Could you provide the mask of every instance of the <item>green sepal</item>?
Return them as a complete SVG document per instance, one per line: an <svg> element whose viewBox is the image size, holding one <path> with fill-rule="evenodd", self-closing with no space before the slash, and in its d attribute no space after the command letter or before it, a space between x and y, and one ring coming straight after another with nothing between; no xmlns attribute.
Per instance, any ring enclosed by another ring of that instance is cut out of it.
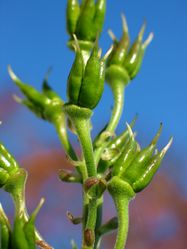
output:
<svg viewBox="0 0 187 249"><path fill-rule="evenodd" d="M83 40L94 41L96 37L95 38L95 33L93 29L93 21L95 13L95 4L94 0L87 0L83 6L81 6L81 9L79 18L77 22L76 30L75 32L78 38L78 39Z"/></svg>
<svg viewBox="0 0 187 249"><path fill-rule="evenodd" d="M96 4L95 5L95 13L93 23L94 23L95 37L101 33L105 17L106 9L106 0L97 0Z"/></svg>
<svg viewBox="0 0 187 249"><path fill-rule="evenodd" d="M76 54L75 59L68 77L67 91L67 95L70 103L75 104L79 103L78 102L80 92L82 81L83 76L84 72L84 65L83 58L79 45L78 45L76 37L74 37L75 39L75 44Z"/></svg>
<svg viewBox="0 0 187 249"><path fill-rule="evenodd" d="M79 107L79 106L68 103L64 104L62 109L67 116L71 119L69 120L76 119L90 119L92 115L92 111L88 108ZM73 124L73 121L72 122Z"/></svg>
<svg viewBox="0 0 187 249"><path fill-rule="evenodd" d="M16 99L17 101L24 105L39 117L50 122L54 123L57 117L58 118L61 114L62 116L62 108L63 102L61 98L54 92L48 84L47 81L47 77L44 79L42 92L37 91L36 89L29 85L22 82L13 72L10 66L9 65L8 69L10 76L12 79L20 89L24 95L25 95L26 99L19 99L17 96Z"/></svg>
<svg viewBox="0 0 187 249"><path fill-rule="evenodd" d="M124 66L128 72L129 76L131 77L131 76L139 61L139 57L141 52L142 42L143 36L145 29L145 22L142 26L137 38L131 47L124 62Z"/></svg>
<svg viewBox="0 0 187 249"><path fill-rule="evenodd" d="M118 177L119 176L114 176L108 183L107 188L109 192L112 196L114 198L122 198L122 200L124 196L130 200L133 198L134 198L135 194L134 190L132 189L131 185Z"/></svg>
<svg viewBox="0 0 187 249"><path fill-rule="evenodd" d="M6 183L9 177L9 175L6 170L5 170L2 168L0 168L0 188Z"/></svg>
<svg viewBox="0 0 187 249"><path fill-rule="evenodd" d="M11 227L8 219L2 207L1 202L0 205L0 239L1 237L0 243L1 249L10 249L11 243Z"/></svg>
<svg viewBox="0 0 187 249"><path fill-rule="evenodd" d="M96 44L92 51L90 58L89 58L85 68L83 79L78 99L78 103L79 105L87 108L94 109L95 107L98 103L102 95L104 88L104 83L105 73L104 71L105 67L105 63L102 59L101 61L100 59L97 42L96 43Z"/></svg>
<svg viewBox="0 0 187 249"><path fill-rule="evenodd" d="M77 40L81 51L88 51L88 53L92 50L94 46L94 42L90 41L88 41L77 39L79 40ZM76 44L75 46L75 41L74 39L70 39L67 44L67 45L71 50L75 51L75 48Z"/></svg>
<svg viewBox="0 0 187 249"><path fill-rule="evenodd" d="M150 33L150 34L147 39L142 45L138 56L136 65L135 65L134 69L131 73L131 79L133 79L138 73L141 67L143 60L143 59L145 52L147 46L149 45L153 38L153 33Z"/></svg>
<svg viewBox="0 0 187 249"><path fill-rule="evenodd" d="M138 149L137 144L134 138L134 135L129 125L127 124L129 132L129 135L130 137L127 144L123 150L120 156L116 162L114 163L112 171L112 175L114 176L116 175L122 178L123 178L123 174L126 170L134 158L137 153Z"/></svg>
<svg viewBox="0 0 187 249"><path fill-rule="evenodd" d="M108 68L111 65L118 65L122 66L124 61L126 57L127 52L129 47L130 42L126 20L124 15L122 15L123 27L123 33L121 38L118 42L114 37L113 46L113 50L110 57L109 58L107 64Z"/></svg>
<svg viewBox="0 0 187 249"><path fill-rule="evenodd" d="M171 138L169 142L159 153L152 157L150 161L147 163L145 171L142 174L133 184L132 186L134 190L136 193L141 191L146 187L148 186L155 174L159 168L162 161L167 151L170 147L172 143L173 138Z"/></svg>
<svg viewBox="0 0 187 249"><path fill-rule="evenodd" d="M0 145L0 168L4 169L8 174L14 173L19 167L19 166L13 157L8 151L1 143Z"/></svg>
<svg viewBox="0 0 187 249"><path fill-rule="evenodd" d="M11 237L10 232L8 228L5 224L1 224L0 222L0 236L1 240L0 243L1 249L10 249L10 248L11 240L10 242Z"/></svg>
<svg viewBox="0 0 187 249"><path fill-rule="evenodd" d="M130 82L130 78L128 73L125 68L122 67L118 65L111 65L110 67L106 68L106 77L105 75L107 83L111 84L114 80L117 81L123 82L125 86Z"/></svg>
<svg viewBox="0 0 187 249"><path fill-rule="evenodd" d="M29 219L24 225L23 229L25 234L25 237L29 246L29 249L34 249L36 248L35 237L35 221L36 217L42 206L44 202L44 199L42 198L39 203L38 205L31 215Z"/></svg>
<svg viewBox="0 0 187 249"><path fill-rule="evenodd" d="M109 142L103 153L106 153L108 150L108 154L111 153L111 158L110 158L107 160L103 160L101 155L101 158L98 165L98 172L99 174L103 174L108 168L116 163L116 162L120 157L122 153L122 151L124 151L128 143L130 138L129 131L127 128L126 130ZM133 127L135 123L136 119L136 118L131 122L130 127Z"/></svg>
<svg viewBox="0 0 187 249"><path fill-rule="evenodd" d="M22 168L19 168L15 173L11 175L4 186L5 191L10 193L14 196L19 196L20 192L21 194L24 188L27 176L27 172Z"/></svg>
<svg viewBox="0 0 187 249"><path fill-rule="evenodd" d="M38 107L43 109L49 102L49 99L45 96L39 92L33 87L28 84L24 83L15 75L10 66L9 65L8 70L9 74L11 78L28 100Z"/></svg>
<svg viewBox="0 0 187 249"><path fill-rule="evenodd" d="M23 212L21 212L18 217L17 215L14 220L13 234L12 237L12 247L15 249L31 249L28 244L26 237L25 239L25 234L23 229L26 222L24 216Z"/></svg>
<svg viewBox="0 0 187 249"><path fill-rule="evenodd" d="M67 30L70 35L73 35L75 32L77 23L80 13L80 8L78 0L69 0L67 1L66 16L66 20Z"/></svg>

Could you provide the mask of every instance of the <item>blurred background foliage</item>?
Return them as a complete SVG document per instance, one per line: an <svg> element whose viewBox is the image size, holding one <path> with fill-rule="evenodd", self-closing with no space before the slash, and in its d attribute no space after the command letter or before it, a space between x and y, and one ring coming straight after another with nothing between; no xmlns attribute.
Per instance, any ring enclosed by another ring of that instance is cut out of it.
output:
<svg viewBox="0 0 187 249"><path fill-rule="evenodd" d="M150 186L131 203L130 214L130 230L127 248L142 249L162 249L166 248L183 249L187 246L186 232L187 228L187 137L187 116L186 112L187 100L187 32L186 28L187 18L187 2L183 0L167 0L163 1L133 0L108 0L107 16L100 44L105 52L112 42L106 32L110 27L119 38L121 34L121 24L120 13L125 13L129 26L131 41L134 39L145 17L147 24L146 35L152 30L156 36L147 50L141 71L126 91L126 97L125 110L117 132L124 130L126 120L130 121L137 112L139 116L135 129L138 133L138 139L143 147L148 143L162 121L164 125L163 134L160 140L160 148L167 142L170 135L174 135L174 142L159 172ZM15 0L0 0L0 119L3 123L0 128L0 139L5 145L17 158L20 164L28 170L27 199L29 210L33 210L41 196L46 197L46 202L38 218L38 225L47 240L56 248L70 248L69 242L73 237L80 246L80 227L74 226L67 221L65 214L66 210L70 210L74 215L81 215L81 190L79 185L63 184L57 178L58 170L63 167L70 167L61 148L56 134L52 126L37 118L13 100L12 94L21 95L11 81L7 72L7 65L11 64L14 71L24 81L40 89L44 74L50 66L54 67L49 82L65 101L66 97L66 81L74 56L72 52L67 49L66 44L68 37L65 26L65 9L66 1L36 0L31 1ZM112 98L110 88L106 85L102 100L96 109L92 120L94 129L92 131L93 138L107 122L112 105ZM6 194L0 189L0 198L10 218L13 214L13 204ZM115 214L112 202L106 193L104 220ZM114 234L104 238L102 248L113 248ZM75 146L79 145L76 139L72 136Z"/></svg>

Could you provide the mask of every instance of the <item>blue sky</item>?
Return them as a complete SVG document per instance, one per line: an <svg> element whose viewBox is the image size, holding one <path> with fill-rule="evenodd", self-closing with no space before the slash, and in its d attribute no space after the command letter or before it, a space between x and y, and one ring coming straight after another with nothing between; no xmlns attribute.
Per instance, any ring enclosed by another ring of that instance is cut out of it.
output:
<svg viewBox="0 0 187 249"><path fill-rule="evenodd" d="M121 21L120 14L125 12L129 26L129 30L132 42L145 18L147 22L147 28L145 38L152 30L154 33L154 40L147 50L141 71L134 81L129 85L126 91L126 101L124 114L118 130L122 130L126 121L131 120L135 113L139 113L139 119L136 128L138 131L138 137L144 146L149 141L162 121L164 125L163 135L161 139L160 145L165 144L172 134L174 137L174 143L170 151L170 155L175 154L179 159L183 161L185 152L187 148L187 134L186 130L187 124L186 105L187 107L187 64L186 60L187 56L187 33L186 28L187 18L186 13L187 9L187 5L186 1L182 0L151 1L145 0L124 1L120 0L116 1L108 0L107 15L103 33L100 42L104 52L107 50L111 43L107 31L110 27L119 38L121 31ZM50 82L54 89L65 99L66 97L66 81L73 58L73 53L67 49L66 44L68 37L65 26L65 7L66 1L35 0L31 1L15 0L16 1L2 0L0 4L0 77L1 81L0 88L1 97L6 88L12 88L12 94L16 91L7 73L7 65L11 64L14 70L24 81L28 82L39 89L44 75L49 66L53 66L53 72L50 78ZM109 117L109 112L112 105L112 101L110 89L106 85L102 100L96 109L93 121L95 128L93 132L95 134L107 121ZM37 121L33 115L27 113L25 109L20 109L16 116L25 119L21 123L32 123L33 127L37 126L36 132L43 138L45 142L56 136L50 127L41 121ZM16 154L19 147L22 152L27 146L20 140L23 145L14 146L17 139L16 123L19 127L19 119L16 118L13 125L4 121L3 128L7 131L0 136L7 142L11 140L10 146ZM48 132L48 137L46 137L46 129ZM104 121L101 121L100 115Z"/></svg>

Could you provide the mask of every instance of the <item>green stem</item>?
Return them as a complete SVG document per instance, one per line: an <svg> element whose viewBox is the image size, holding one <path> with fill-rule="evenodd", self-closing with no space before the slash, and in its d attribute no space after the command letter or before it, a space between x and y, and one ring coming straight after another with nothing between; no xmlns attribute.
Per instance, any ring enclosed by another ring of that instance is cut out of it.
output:
<svg viewBox="0 0 187 249"><path fill-rule="evenodd" d="M94 249L98 249L100 246L101 238L99 234L97 232L98 228L101 226L102 222L103 205L103 197L99 197L101 198L97 200L97 218L95 230L96 232L95 242Z"/></svg>
<svg viewBox="0 0 187 249"><path fill-rule="evenodd" d="M97 214L97 201L94 197L94 199L91 199L89 203L88 210L88 216L86 225L86 229L90 229L93 230L93 227L95 229Z"/></svg>
<svg viewBox="0 0 187 249"><path fill-rule="evenodd" d="M104 131L105 132L107 132L114 133L117 126L121 117L123 111L124 103L124 93L125 85L123 82L119 81L112 81L114 82L110 83L110 86L112 90L114 101L114 105L109 123L108 124L108 125ZM96 163L96 165L97 165L99 161L104 148L105 148L108 142L106 141L107 142L103 142L101 146L100 146L94 151L94 155Z"/></svg>
<svg viewBox="0 0 187 249"><path fill-rule="evenodd" d="M65 123L66 121L65 122L65 117L62 116L60 117L54 121L54 124L58 135L62 145L63 145L64 149L66 154L70 156L72 160L77 160L77 157L75 152L70 142L68 137Z"/></svg>
<svg viewBox="0 0 187 249"><path fill-rule="evenodd" d="M96 169L93 154L93 150L92 143L90 135L90 120L80 119L74 119L73 123L76 129L81 145L87 169L88 175L88 177L96 176ZM89 202L91 203L87 204L87 198L84 193L84 201L86 204L86 206L84 202L84 213L86 212L87 213L88 212L86 224L86 228L90 228L93 232L95 229L96 220L97 214L97 202L95 199Z"/></svg>
<svg viewBox="0 0 187 249"><path fill-rule="evenodd" d="M125 247L128 233L129 219L129 209L128 211L129 201L130 201L128 197L124 198L114 198L114 202L116 207L118 218L118 231L115 245L114 249L124 249Z"/></svg>
<svg viewBox="0 0 187 249"><path fill-rule="evenodd" d="M90 109L79 107L75 105L70 104L66 104L63 108L64 110L71 120L76 130L82 149L83 154L84 156L86 167L87 167L88 177L96 176L96 169L95 162L93 154L93 149L91 137L90 132L90 120L92 113Z"/></svg>
<svg viewBox="0 0 187 249"><path fill-rule="evenodd" d="M93 152L93 148L92 143L90 132L90 120L92 113L92 111L86 108L79 107L75 105L67 104L64 106L64 110L71 120L76 130L82 149L87 170L87 176L90 177L96 177L97 173L96 168ZM84 218L84 223L86 223L86 228L88 228L93 231L95 231L95 227L97 216L97 200L95 199L91 200L88 205L87 205L87 201L88 201L84 193L83 199L84 205L83 212ZM88 206L88 215L86 220L85 218L85 211L87 214L87 206ZM83 237L83 245L81 246L85 247L84 239L84 235Z"/></svg>
<svg viewBox="0 0 187 249"><path fill-rule="evenodd" d="M108 125L106 129L107 131L114 132L118 124L122 114L124 105L124 94L125 84L121 81L112 81L114 82L110 83L110 86L112 90L114 101L114 106L113 108L111 117Z"/></svg>
<svg viewBox="0 0 187 249"><path fill-rule="evenodd" d="M109 192L112 196L114 201L117 213L118 219L118 232L114 249L124 249L126 243L128 232L129 216L128 209L130 200L135 197L135 193L130 185L126 182L121 179L117 176L114 176L109 182L107 187Z"/></svg>

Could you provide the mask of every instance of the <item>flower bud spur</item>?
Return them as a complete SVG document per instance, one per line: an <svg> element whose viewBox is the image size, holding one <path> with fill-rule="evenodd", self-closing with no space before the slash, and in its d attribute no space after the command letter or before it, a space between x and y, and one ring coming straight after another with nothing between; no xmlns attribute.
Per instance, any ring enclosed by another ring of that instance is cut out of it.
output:
<svg viewBox="0 0 187 249"><path fill-rule="evenodd" d="M162 161L166 153L170 147L172 143L173 139L174 138L171 138L167 145L157 154L153 156L151 160L148 163L145 170L139 179L134 182L132 186L133 186L133 188L136 193L141 191L146 187L148 186L155 174L159 168Z"/></svg>
<svg viewBox="0 0 187 249"><path fill-rule="evenodd" d="M66 18L67 26L67 30L70 35L73 35L75 32L77 23L80 13L80 8L78 0L69 0L67 1Z"/></svg>

